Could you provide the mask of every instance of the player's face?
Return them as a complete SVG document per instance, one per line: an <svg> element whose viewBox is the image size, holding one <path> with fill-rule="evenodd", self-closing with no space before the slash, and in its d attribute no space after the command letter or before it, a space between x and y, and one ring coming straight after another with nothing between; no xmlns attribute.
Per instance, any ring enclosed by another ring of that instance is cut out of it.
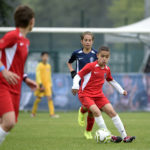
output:
<svg viewBox="0 0 150 150"><path fill-rule="evenodd" d="M93 40L91 35L85 35L83 40L81 40L81 44L83 45L83 48L87 49L91 49L93 44Z"/></svg>
<svg viewBox="0 0 150 150"><path fill-rule="evenodd" d="M104 66L108 63L110 56L110 52L106 51L101 51L101 52L97 54L98 62L100 66Z"/></svg>
<svg viewBox="0 0 150 150"><path fill-rule="evenodd" d="M49 58L48 54L44 54L41 58L42 58L42 62L45 63L47 63Z"/></svg>

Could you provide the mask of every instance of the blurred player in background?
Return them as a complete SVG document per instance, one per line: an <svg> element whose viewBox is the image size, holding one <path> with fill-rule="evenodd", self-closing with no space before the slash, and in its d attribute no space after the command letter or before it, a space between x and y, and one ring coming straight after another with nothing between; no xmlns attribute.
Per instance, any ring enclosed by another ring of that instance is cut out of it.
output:
<svg viewBox="0 0 150 150"><path fill-rule="evenodd" d="M60 117L54 113L54 106L52 98L52 87L51 70L51 66L52 65L48 64L49 55L48 52L42 52L41 55L41 62L37 65L36 72L36 81L39 86L39 90L38 88L35 92L36 99L33 105L32 112L31 116L34 117L35 117L37 111L38 105L41 100L41 98L45 96L47 97L49 110L50 117L56 118Z"/></svg>
<svg viewBox="0 0 150 150"><path fill-rule="evenodd" d="M22 79L31 89L35 89L37 88L37 84L33 81L28 78L24 73L24 67L28 53L29 41L26 37L26 36L32 29L34 25L35 20L34 17L34 13L32 9L27 6L22 5L18 7L17 8L14 14L14 17L16 29L5 34L0 40L0 144L4 141L6 136L12 128L13 128L17 121L19 111L20 97L21 93L21 89Z"/></svg>
<svg viewBox="0 0 150 150"><path fill-rule="evenodd" d="M71 56L67 64L70 72L71 72L71 77L74 78L74 76L88 63L93 62L98 59L97 58L96 53L97 55L97 51L92 48L92 47L94 40L94 35L90 32L85 32L81 34L81 44L84 47L74 51ZM84 137L85 135L86 139L93 139L91 132L94 124L94 119L93 115L91 111L89 111L83 106L81 106L79 110L78 117L78 121L79 125L83 127L85 124L85 113L88 111L87 122L87 127L85 132L84 133ZM72 68L72 64L75 60L76 62L76 70L74 70L73 66Z"/></svg>
<svg viewBox="0 0 150 150"><path fill-rule="evenodd" d="M115 142L121 142L122 140L127 143L132 141L136 138L133 136L127 136L124 126L118 114L117 114L112 106L109 101L103 93L102 89L105 81L105 79L114 87L115 87L117 91L121 94L126 96L127 95L127 91L126 91L115 81L111 75L111 73L110 69L106 64L108 63L110 56L110 51L108 47L107 47L102 46L99 50L98 55L97 53L98 60L92 63L87 64L82 70L80 70L73 80L73 84L72 91L73 95L76 95L78 92L78 96L82 105L92 112L95 118L95 120L99 128L102 128L107 129L106 125L101 114L101 110L107 114L112 120L115 126L118 130L121 135L122 139L116 136L112 136L112 141ZM81 79L81 85L80 87L79 83Z"/></svg>

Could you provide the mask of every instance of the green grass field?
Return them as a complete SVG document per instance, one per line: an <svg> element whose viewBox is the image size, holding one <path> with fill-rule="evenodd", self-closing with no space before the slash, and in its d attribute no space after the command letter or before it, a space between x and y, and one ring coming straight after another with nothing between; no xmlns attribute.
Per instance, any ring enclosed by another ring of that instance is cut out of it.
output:
<svg viewBox="0 0 150 150"><path fill-rule="evenodd" d="M84 129L78 126L77 121L77 112L59 113L61 118L57 119L53 119L48 117L48 113L38 113L37 118L31 118L29 113L22 113L21 111L18 124L16 126L8 136L5 141L0 147L0 150L150 150L150 113L146 113L142 112L138 113L121 113L119 114L123 121L127 131L131 135L135 135L137 139L132 143L120 143L118 144L114 143L102 144L97 144L95 140L88 140L84 139L83 135ZM113 134L119 135L111 120L107 116L103 114L108 127ZM93 134L97 128L96 124L94 127Z"/></svg>

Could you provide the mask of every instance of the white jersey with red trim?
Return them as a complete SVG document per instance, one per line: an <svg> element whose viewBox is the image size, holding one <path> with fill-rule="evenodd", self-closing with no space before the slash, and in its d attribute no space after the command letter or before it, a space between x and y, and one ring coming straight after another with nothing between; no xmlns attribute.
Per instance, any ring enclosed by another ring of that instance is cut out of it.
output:
<svg viewBox="0 0 150 150"><path fill-rule="evenodd" d="M103 69L99 66L97 61L96 61L92 63L89 63L82 69L78 72L78 74L81 78L81 85L79 91L79 93L78 93L80 97L84 96L84 97L88 96L89 97L102 97L104 95L102 89L103 85L105 81L105 79L108 81L112 81L113 79L112 75L111 77L111 72L109 67L107 66L103 67L105 68Z"/></svg>
<svg viewBox="0 0 150 150"><path fill-rule="evenodd" d="M3 88L8 90L14 93L15 93L19 94L21 90L21 85L23 77L24 69L25 62L28 54L28 48L30 43L28 39L24 37L23 37L18 28L17 29L9 32L5 34L3 38L0 39L0 59L7 69L8 70L13 72L17 74L20 78L19 83L16 85L9 85L7 81L6 81L2 75L2 73L0 73L0 88Z"/></svg>

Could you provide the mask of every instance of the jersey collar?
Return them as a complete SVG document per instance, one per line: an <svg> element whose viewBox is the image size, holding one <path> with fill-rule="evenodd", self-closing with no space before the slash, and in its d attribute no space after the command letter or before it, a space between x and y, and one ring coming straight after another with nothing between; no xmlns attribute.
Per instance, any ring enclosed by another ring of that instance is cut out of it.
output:
<svg viewBox="0 0 150 150"><path fill-rule="evenodd" d="M92 51L95 49L91 48L91 51L88 53L84 53L83 48L81 49L84 54L94 53Z"/></svg>
<svg viewBox="0 0 150 150"><path fill-rule="evenodd" d="M97 59L95 67L98 67L103 70L106 69L107 69L107 65L106 64L104 68L101 68L98 63L98 61Z"/></svg>

